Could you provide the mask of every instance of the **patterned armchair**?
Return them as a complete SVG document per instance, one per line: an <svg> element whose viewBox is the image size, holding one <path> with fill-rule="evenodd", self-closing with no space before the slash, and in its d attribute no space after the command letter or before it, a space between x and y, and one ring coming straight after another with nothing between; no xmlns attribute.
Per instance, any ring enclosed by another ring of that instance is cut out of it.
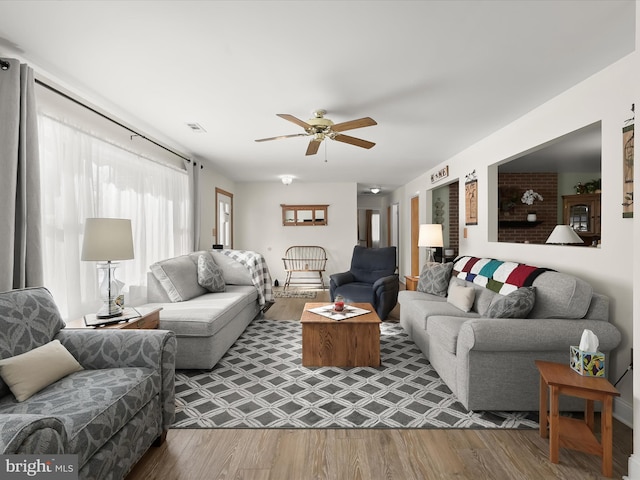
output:
<svg viewBox="0 0 640 480"><path fill-rule="evenodd" d="M58 340L83 368L58 380L19 402L4 381L0 379L0 454L74 454L78 456L79 479L123 479L152 444L161 442L174 419L174 388L176 341L173 332L159 330L81 329L66 329L51 295L45 288L32 288L0 293L0 359L13 358ZM0 371L4 380L6 372L3 362Z"/></svg>
<svg viewBox="0 0 640 480"><path fill-rule="evenodd" d="M371 304L381 320L385 320L392 309L396 306L399 289L399 279L396 273L396 247L370 248L355 246L353 252L350 271L330 275L330 297L333 302L337 294L342 295L347 303L362 302Z"/></svg>

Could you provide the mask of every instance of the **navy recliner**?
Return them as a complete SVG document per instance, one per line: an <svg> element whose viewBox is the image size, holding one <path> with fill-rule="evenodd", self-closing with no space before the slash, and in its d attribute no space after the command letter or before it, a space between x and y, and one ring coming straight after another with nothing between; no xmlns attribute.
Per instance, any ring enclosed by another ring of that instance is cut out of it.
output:
<svg viewBox="0 0 640 480"><path fill-rule="evenodd" d="M396 273L396 247L370 248L355 246L353 253L350 271L330 275L330 297L332 302L337 295L342 295L347 303L370 303L374 308L379 318L384 321L392 309L396 306L399 288L399 279Z"/></svg>

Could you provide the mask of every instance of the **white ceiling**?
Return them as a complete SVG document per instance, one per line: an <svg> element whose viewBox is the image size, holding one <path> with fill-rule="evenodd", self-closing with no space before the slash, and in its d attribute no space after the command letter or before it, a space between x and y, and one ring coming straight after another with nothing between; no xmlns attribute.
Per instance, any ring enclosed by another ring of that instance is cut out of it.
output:
<svg viewBox="0 0 640 480"><path fill-rule="evenodd" d="M634 50L635 8L634 0L474 1L53 1L0 1L0 56L15 56L29 62L39 72L187 155L199 157L233 181L275 181L286 173L303 182L347 181L360 183L361 188L378 185L387 190L400 186ZM302 132L301 128L274 115L287 112L305 121L319 107L336 123L370 115L379 125L345 132L376 143L371 151L326 139L316 156L305 157L307 137L260 143L254 139ZM187 122L197 122L208 131L204 135L190 132Z"/></svg>

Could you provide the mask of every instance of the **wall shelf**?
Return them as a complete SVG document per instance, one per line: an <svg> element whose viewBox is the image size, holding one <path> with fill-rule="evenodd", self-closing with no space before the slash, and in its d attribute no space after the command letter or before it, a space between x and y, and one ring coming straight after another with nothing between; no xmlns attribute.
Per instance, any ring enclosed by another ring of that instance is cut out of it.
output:
<svg viewBox="0 0 640 480"><path fill-rule="evenodd" d="M544 222L540 221L535 221L531 222L526 220L499 220L499 228L532 228Z"/></svg>

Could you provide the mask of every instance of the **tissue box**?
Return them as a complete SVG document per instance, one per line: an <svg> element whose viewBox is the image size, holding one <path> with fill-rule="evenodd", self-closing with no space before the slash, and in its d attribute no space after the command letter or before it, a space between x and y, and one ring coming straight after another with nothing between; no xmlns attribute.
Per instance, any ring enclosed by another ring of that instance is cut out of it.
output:
<svg viewBox="0 0 640 480"><path fill-rule="evenodd" d="M589 352L580 350L577 346L570 346L570 364L571 368L581 375L585 376L600 377L605 377L605 355L600 352Z"/></svg>

